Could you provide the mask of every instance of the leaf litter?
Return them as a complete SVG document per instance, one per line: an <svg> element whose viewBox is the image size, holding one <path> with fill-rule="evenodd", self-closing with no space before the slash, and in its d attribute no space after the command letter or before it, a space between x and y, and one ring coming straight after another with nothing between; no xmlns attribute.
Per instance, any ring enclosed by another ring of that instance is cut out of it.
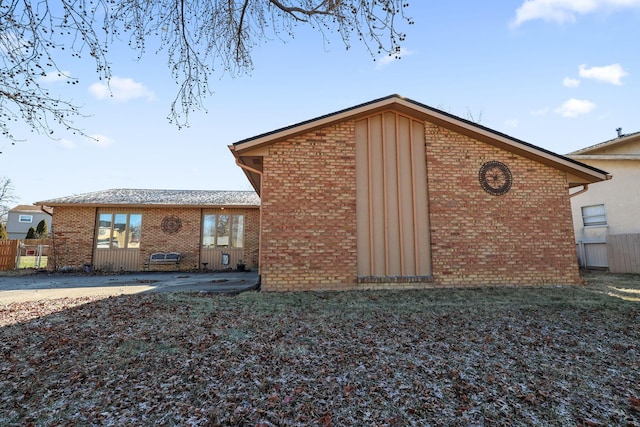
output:
<svg viewBox="0 0 640 427"><path fill-rule="evenodd" d="M72 298L0 305L0 425L56 425L315 426L530 426L539 425L610 426L640 426L640 304L607 295L612 275L587 275L587 286L504 289L299 293L245 293L235 297L197 294L142 294L106 298ZM624 277L623 289L640 289L638 276Z"/></svg>

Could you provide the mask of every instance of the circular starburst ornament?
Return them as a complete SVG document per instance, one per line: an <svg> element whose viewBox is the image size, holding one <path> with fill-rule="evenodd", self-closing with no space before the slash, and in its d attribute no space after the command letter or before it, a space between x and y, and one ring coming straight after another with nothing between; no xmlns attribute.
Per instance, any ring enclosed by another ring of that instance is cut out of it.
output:
<svg viewBox="0 0 640 427"><path fill-rule="evenodd" d="M182 226L182 222L180 218L176 216L172 215L171 216L167 216L163 219L161 224L161 228L165 233L170 234L175 234L180 230Z"/></svg>
<svg viewBox="0 0 640 427"><path fill-rule="evenodd" d="M480 184L485 191L493 195L499 196L505 194L510 190L512 183L512 174L508 167L504 164L498 161L489 161L482 165L479 172L479 178Z"/></svg>

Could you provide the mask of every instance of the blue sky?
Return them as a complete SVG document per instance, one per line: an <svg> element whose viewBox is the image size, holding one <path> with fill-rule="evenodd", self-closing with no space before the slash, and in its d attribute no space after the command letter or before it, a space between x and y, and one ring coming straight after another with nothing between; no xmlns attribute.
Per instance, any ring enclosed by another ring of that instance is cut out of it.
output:
<svg viewBox="0 0 640 427"><path fill-rule="evenodd" d="M268 40L253 52L254 71L242 76L215 75L210 82L215 93L203 101L207 112L192 113L188 129L179 130L165 118L178 88L169 74L166 57L149 52L138 62L135 53L122 46L112 49L113 97L106 96L89 61L69 64L69 73L82 81L74 87L54 80L45 84L82 106L85 117L74 120L87 134L96 135L98 142L71 134L59 134L59 141L31 133L26 127L15 135L26 139L12 146L10 141L0 139L0 175L11 179L20 204L81 193L114 188L248 190L252 189L226 146L239 140L395 93L464 118L480 118L483 125L535 145L562 154L614 138L618 127L625 133L640 131L637 102L640 97L640 60L637 43L640 39L640 0L517 0L486 3L474 1L428 2L412 0L406 12L416 23L406 28L407 35L401 60L373 59L363 46L356 44L347 52L338 37L326 39L312 30L301 30L293 40Z"/></svg>

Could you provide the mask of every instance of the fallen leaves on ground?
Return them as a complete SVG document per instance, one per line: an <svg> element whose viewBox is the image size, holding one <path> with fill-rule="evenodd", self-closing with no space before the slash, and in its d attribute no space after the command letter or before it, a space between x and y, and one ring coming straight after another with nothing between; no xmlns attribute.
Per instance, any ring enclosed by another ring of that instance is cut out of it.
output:
<svg viewBox="0 0 640 427"><path fill-rule="evenodd" d="M525 426L529 425L640 426L640 306L587 288L498 289L275 294L245 293L236 297L193 294L141 294L101 299L67 299L0 306L0 419L0 425L114 425L363 426Z"/></svg>

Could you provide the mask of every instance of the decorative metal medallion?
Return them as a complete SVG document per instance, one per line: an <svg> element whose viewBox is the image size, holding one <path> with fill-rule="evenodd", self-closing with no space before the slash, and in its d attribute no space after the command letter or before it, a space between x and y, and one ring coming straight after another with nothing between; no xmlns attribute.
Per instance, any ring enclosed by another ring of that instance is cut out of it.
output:
<svg viewBox="0 0 640 427"><path fill-rule="evenodd" d="M161 224L161 228L165 233L170 234L175 234L180 230L182 226L182 222L180 218L176 216L170 215L172 216L167 216L163 219Z"/></svg>
<svg viewBox="0 0 640 427"><path fill-rule="evenodd" d="M512 175L508 167L504 164L498 161L489 161L482 165L479 172L479 180L483 189L490 194L498 196L507 193L511 187L512 183Z"/></svg>

